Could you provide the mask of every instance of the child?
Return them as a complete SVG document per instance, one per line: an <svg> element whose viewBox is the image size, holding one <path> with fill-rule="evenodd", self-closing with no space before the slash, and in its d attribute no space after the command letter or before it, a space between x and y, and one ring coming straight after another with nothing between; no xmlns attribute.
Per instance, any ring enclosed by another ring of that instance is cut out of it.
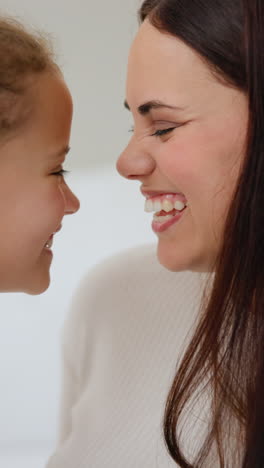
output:
<svg viewBox="0 0 264 468"><path fill-rule="evenodd" d="M13 20L2 18L0 22L0 207L1 219L0 242L0 291L18 291L33 294L40 294L48 288L50 280L49 271L52 259L52 245L53 237L61 228L64 215L75 213L79 208L79 202L64 181L63 163L68 152L72 115L72 100L59 68L55 63L51 50L43 39L27 32L23 26Z"/></svg>

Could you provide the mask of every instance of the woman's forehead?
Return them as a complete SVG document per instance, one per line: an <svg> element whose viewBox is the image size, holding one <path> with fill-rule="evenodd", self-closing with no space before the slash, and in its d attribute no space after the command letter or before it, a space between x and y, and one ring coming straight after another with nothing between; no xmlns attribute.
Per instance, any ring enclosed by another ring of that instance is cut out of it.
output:
<svg viewBox="0 0 264 468"><path fill-rule="evenodd" d="M209 81L217 81L213 75L209 67L194 50L177 37L161 32L153 26L146 20L140 27L138 32L131 46L128 63L128 79L141 82L141 80L153 83L158 82L165 85L170 77L176 85L185 86L196 86L203 85Z"/></svg>
<svg viewBox="0 0 264 468"><path fill-rule="evenodd" d="M195 98L196 102L206 102L209 95L216 95L224 87L214 75L209 67L193 49L176 37L159 31L146 20L141 26L135 38L130 50L127 75L127 96L128 104L132 106L135 99L138 107L144 101L158 99L167 100L177 106L184 107Z"/></svg>

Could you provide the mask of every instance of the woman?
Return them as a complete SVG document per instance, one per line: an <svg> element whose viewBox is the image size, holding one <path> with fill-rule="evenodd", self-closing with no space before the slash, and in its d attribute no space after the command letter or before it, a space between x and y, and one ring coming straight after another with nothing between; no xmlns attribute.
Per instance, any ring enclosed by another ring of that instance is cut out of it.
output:
<svg viewBox="0 0 264 468"><path fill-rule="evenodd" d="M132 112L135 123L134 133L127 147L119 158L117 166L120 173L129 179L140 180L142 193L146 200L146 210L155 212L152 227L158 237L158 258L165 267L174 271L186 270L215 272L209 300L203 306L196 330L178 369L167 400L164 423L164 435L171 456L179 467L189 468L209 466L255 468L264 466L264 412L263 397L264 375L264 355L263 350L264 328L263 304L264 300L264 224L263 220L264 184L264 55L264 3L260 0L145 0L140 10L141 25L130 52L128 65L126 105ZM193 405L197 408L206 429L199 442L190 450L185 447L189 435L188 416Z"/></svg>
<svg viewBox="0 0 264 468"><path fill-rule="evenodd" d="M264 254L263 248L264 126L264 57L264 4L258 0L145 0L140 10L141 25L130 50L125 105L131 110L135 123L133 136L117 163L118 170L127 179L140 181L142 193L146 200L146 211L155 211L152 227L158 237L158 257L161 264L176 273L161 271L153 264L152 253L145 248L131 250L100 266L85 279L74 304L75 310L66 328L64 352L66 382L62 416L61 443L49 464L49 468L95 467L132 468L164 468L171 465L161 453L158 437L160 417L167 397L164 424L165 438L173 466L188 468L264 468L263 350ZM196 330L180 363L169 394L167 386L182 345L182 338L193 323L192 296L197 272L210 272L209 298L202 303Z"/></svg>
<svg viewBox="0 0 264 468"><path fill-rule="evenodd" d="M79 207L79 202L64 181L63 163L68 152L72 114L72 102L70 94L48 45L43 39L28 32L18 23L10 19L0 18L0 184L0 207L1 219L0 242L0 291L21 291L36 295L47 289L50 280L49 271L52 259L51 247L54 235L61 229L64 215L75 213Z"/></svg>

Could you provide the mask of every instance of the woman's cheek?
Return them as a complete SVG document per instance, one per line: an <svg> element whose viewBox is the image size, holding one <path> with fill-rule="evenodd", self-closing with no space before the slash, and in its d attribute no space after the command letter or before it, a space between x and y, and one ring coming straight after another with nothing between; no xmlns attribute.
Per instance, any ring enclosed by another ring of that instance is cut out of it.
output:
<svg viewBox="0 0 264 468"><path fill-rule="evenodd" d="M158 156L158 160L160 161L159 166L160 171L168 178L173 185L176 185L176 188L180 190L186 185L192 184L195 179L199 173L198 165L195 160L195 156L191 153L190 149L186 144L182 144L173 142L168 142L164 144L168 145L162 150Z"/></svg>

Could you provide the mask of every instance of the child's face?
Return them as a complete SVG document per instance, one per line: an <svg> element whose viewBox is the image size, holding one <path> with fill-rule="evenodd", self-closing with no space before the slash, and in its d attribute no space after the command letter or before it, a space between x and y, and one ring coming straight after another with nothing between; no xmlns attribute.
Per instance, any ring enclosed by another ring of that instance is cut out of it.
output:
<svg viewBox="0 0 264 468"><path fill-rule="evenodd" d="M71 214L77 211L79 207L79 202L64 181L63 176L58 173L62 168L69 144L72 114L72 101L68 90L63 80L59 75L47 73L37 77L32 88L33 107L32 114L27 124L12 137L0 146L0 214L1 218L0 237L0 291L21 291L36 295L47 289L50 281L49 271L52 259L52 252L46 245L54 233L61 228L63 218L65 214Z"/></svg>
<svg viewBox="0 0 264 468"><path fill-rule="evenodd" d="M161 263L169 269L174 271L187 269L202 271L212 269L220 247L226 216L243 159L248 117L248 108L247 97L239 90L221 83L211 72L209 68L192 49L175 37L159 32L146 20L142 25L131 48L128 65L126 99L135 123L134 132L128 145L119 158L117 168L121 174L131 180L136 179L142 183L141 191L148 200L146 206L147 210L156 212L151 226L158 237L158 256Z"/></svg>

